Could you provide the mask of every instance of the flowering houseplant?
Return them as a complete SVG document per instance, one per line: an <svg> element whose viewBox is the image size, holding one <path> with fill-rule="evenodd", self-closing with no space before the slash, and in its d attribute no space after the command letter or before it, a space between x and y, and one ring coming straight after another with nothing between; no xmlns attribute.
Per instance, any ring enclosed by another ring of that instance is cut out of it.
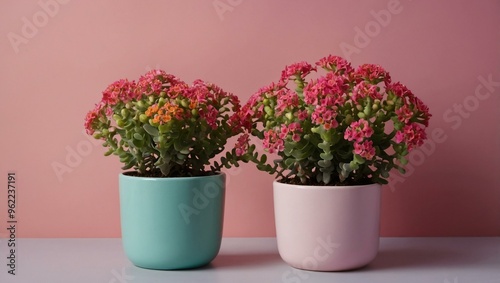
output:
<svg viewBox="0 0 500 283"><path fill-rule="evenodd" d="M119 80L110 85L104 90L101 101L86 116L85 127L88 134L104 141L103 145L109 149L104 155L118 155L123 165L122 170L133 168L138 176L173 177L182 176L186 177L208 175L220 170L222 165L218 163L211 164L211 159L223 151L227 139L239 132L233 125L233 113L240 110L240 105L237 97L224 91L216 85L197 80L190 86L174 76L160 70L151 70L137 81Z"/></svg>
<svg viewBox="0 0 500 283"><path fill-rule="evenodd" d="M238 114L241 124L246 131L239 138L234 152L245 162L252 161L256 163L258 169L276 175L280 182L294 184L323 185L357 185L373 183L386 184L391 169L395 168L404 173L403 167L407 162L406 156L412 150L422 144L426 138L425 127L427 127L431 116L427 106L400 82L392 82L389 73L377 65L367 64L354 68L343 58L330 55L318 61L315 67L304 61L285 67L279 81L261 89L252 96ZM256 149L256 145L250 142L249 133L263 141L264 150L279 156L273 163L269 163L265 154L260 154ZM317 76L318 66L325 70L326 74ZM307 80L314 75L318 77Z"/></svg>

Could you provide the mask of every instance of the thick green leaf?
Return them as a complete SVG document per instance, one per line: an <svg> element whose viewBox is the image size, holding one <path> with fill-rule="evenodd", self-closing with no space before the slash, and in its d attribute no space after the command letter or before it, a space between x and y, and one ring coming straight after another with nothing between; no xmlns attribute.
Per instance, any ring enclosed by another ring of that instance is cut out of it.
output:
<svg viewBox="0 0 500 283"><path fill-rule="evenodd" d="M331 143L332 146L338 143L341 139L341 135L339 134L334 134L332 138Z"/></svg>
<svg viewBox="0 0 500 283"><path fill-rule="evenodd" d="M322 180L324 184L329 184L329 183L331 179L331 174L329 173L323 173Z"/></svg>
<svg viewBox="0 0 500 283"><path fill-rule="evenodd" d="M400 161L402 165L407 165L408 164L408 160L404 157L400 157L399 160Z"/></svg>
<svg viewBox="0 0 500 283"><path fill-rule="evenodd" d="M184 149L184 146L180 140L175 140L174 143L174 149L179 152Z"/></svg>
<svg viewBox="0 0 500 283"><path fill-rule="evenodd" d="M330 143L322 142L323 143L318 143L318 147L326 152L330 152Z"/></svg>
<svg viewBox="0 0 500 283"><path fill-rule="evenodd" d="M266 163L267 160L267 156L266 155L262 155L261 158L260 162L262 163Z"/></svg>
<svg viewBox="0 0 500 283"><path fill-rule="evenodd" d="M324 160L331 160L333 159L333 155L330 153L322 153L320 154L320 158L322 158Z"/></svg>
<svg viewBox="0 0 500 283"><path fill-rule="evenodd" d="M365 163L365 159L359 155L358 154L354 154L354 161L358 164L363 164Z"/></svg>
<svg viewBox="0 0 500 283"><path fill-rule="evenodd" d="M309 157L309 153L307 151L299 150L295 150L292 152L292 156L296 158L298 160L302 160L308 157Z"/></svg>
<svg viewBox="0 0 500 283"><path fill-rule="evenodd" d="M356 162L352 161L349 163L349 165L351 169L351 171L356 170L360 169L359 168L359 166Z"/></svg>
<svg viewBox="0 0 500 283"><path fill-rule="evenodd" d="M146 132L151 135L151 136L156 137L160 134L159 133L158 129L148 124L144 124L143 127Z"/></svg>
<svg viewBox="0 0 500 283"><path fill-rule="evenodd" d="M140 140L134 139L133 138L132 143L136 148L142 148L143 144L144 144L143 140Z"/></svg>
<svg viewBox="0 0 500 283"><path fill-rule="evenodd" d="M331 161L329 160L319 160L318 163L319 166L324 167L330 167L331 165Z"/></svg>
<svg viewBox="0 0 500 283"><path fill-rule="evenodd" d="M166 133L168 132L170 128L170 124L163 124L159 126L158 129L160 133Z"/></svg>
<svg viewBox="0 0 500 283"><path fill-rule="evenodd" d="M380 174L381 174L382 177L387 178L389 177L389 172L385 170L381 170Z"/></svg>
<svg viewBox="0 0 500 283"><path fill-rule="evenodd" d="M295 159L291 158L288 158L284 160L284 161L286 168L291 168L295 162Z"/></svg>
<svg viewBox="0 0 500 283"><path fill-rule="evenodd" d="M135 165L136 165L135 159L132 159L128 161L121 169L123 170L127 170L131 168Z"/></svg>
<svg viewBox="0 0 500 283"><path fill-rule="evenodd" d="M316 180L318 183L322 181L323 177L323 173L319 172L316 176Z"/></svg>

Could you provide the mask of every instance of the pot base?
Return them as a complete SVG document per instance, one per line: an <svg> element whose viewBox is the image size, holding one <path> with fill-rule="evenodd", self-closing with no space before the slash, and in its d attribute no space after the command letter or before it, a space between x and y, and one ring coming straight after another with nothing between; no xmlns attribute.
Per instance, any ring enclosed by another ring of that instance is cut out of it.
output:
<svg viewBox="0 0 500 283"><path fill-rule="evenodd" d="M199 177L173 178L153 178L137 177L120 174L120 204L122 237L125 253L131 262L136 266L149 269L168 270L197 268L208 264L215 258L219 251L222 237L225 185L225 174Z"/></svg>
<svg viewBox="0 0 500 283"><path fill-rule="evenodd" d="M284 184L274 181L274 201L277 239L279 254L285 262L293 267L300 269L318 271L339 271L356 269L365 266L375 258L378 251L379 239L380 185L376 184L359 186L308 186Z"/></svg>

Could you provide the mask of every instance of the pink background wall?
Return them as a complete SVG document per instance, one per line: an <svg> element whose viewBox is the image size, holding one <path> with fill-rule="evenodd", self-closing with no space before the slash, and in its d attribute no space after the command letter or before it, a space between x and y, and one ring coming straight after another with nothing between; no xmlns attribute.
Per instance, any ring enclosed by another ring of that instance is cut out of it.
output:
<svg viewBox="0 0 500 283"><path fill-rule="evenodd" d="M103 147L93 143L82 133L84 116L100 98L101 91L110 83L120 78L134 79L151 68L162 68L190 82L198 77L209 80L240 96L243 102L258 88L277 79L285 65L302 60L314 61L330 53L346 57L356 66L363 63L378 63L390 71L393 79L402 81L429 105L434 116L428 133L430 140L425 147L412 155L408 177L395 176L391 185L383 189L382 236L500 236L500 98L500 1L385 1L311 1L219 0L211 1L69 1L41 0L37 1L1 1L0 6L0 116L1 182L6 183L6 172L15 171L18 177L18 237L120 237L117 177L120 165L117 159L103 157ZM247 165L240 169L228 170L228 189L224 236L274 236L271 177ZM6 223L6 185L0 191L0 226ZM64 166L68 171L56 174L53 165ZM3 227L0 236L7 236Z"/></svg>

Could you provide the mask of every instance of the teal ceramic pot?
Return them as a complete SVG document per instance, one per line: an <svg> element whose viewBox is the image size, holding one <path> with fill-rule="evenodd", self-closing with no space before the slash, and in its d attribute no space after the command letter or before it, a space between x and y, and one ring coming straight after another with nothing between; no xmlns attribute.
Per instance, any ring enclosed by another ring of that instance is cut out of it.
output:
<svg viewBox="0 0 500 283"><path fill-rule="evenodd" d="M199 177L154 178L138 177L120 174L119 179L121 223L123 247L128 258L136 266L152 269L186 269L199 267L210 263L217 255L220 247L222 235L225 192L225 173L215 175Z"/></svg>

